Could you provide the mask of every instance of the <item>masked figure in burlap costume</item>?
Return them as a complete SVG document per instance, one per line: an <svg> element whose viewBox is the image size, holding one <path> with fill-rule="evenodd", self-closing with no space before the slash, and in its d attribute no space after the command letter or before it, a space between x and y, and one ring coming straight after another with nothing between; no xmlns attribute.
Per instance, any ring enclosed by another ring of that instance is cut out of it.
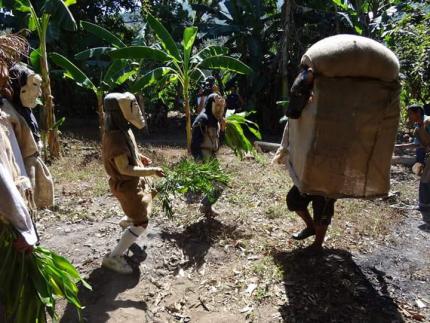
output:
<svg viewBox="0 0 430 323"><path fill-rule="evenodd" d="M321 195L313 194L303 194L295 184L289 191L286 199L289 210L294 211L302 218L306 225L305 229L292 235L292 238L296 240L303 240L315 234L316 237L312 247L319 248L322 246L327 229L334 214L334 207L336 200ZM288 108L286 112L287 117L294 119L300 118L301 112L309 101L311 97L314 76L312 69L306 66L302 66L299 74L295 80L290 91L290 100ZM284 130L284 136L280 147L275 158L280 159L285 158L288 154L288 120ZM313 219L308 210L308 204L312 204L313 214Z"/></svg>
<svg viewBox="0 0 430 323"><path fill-rule="evenodd" d="M399 98L400 88L398 59L390 50L375 41L362 37L350 35L338 35L321 40L314 45L302 56L300 73L294 82L290 92L290 98L286 113L288 125L284 133L288 138L274 160L276 162L286 155L289 172L294 184L287 196L288 210L295 211L307 225L303 230L293 235L294 239L301 240L316 235L312 249L320 249L324 241L325 235L334 213L334 205L337 198L371 198L387 196L390 184L390 168L400 113ZM309 203L313 206L313 219L308 209Z"/></svg>
<svg viewBox="0 0 430 323"><path fill-rule="evenodd" d="M31 187L28 178L20 175L20 171L16 162L12 148L9 140L7 126L8 122L6 114L0 110L0 206L0 233L12 226L19 234L17 239L13 242L13 246L19 251L30 251L38 240L34 225L30 215L30 211L33 203L31 193Z"/></svg>
<svg viewBox="0 0 430 323"><path fill-rule="evenodd" d="M38 122L32 111L38 104L37 100L42 94L41 90L42 78L23 64L16 64L9 71L13 93L13 98L12 102L15 108L24 118L30 128L34 138L40 151L42 147L42 144Z"/></svg>
<svg viewBox="0 0 430 323"><path fill-rule="evenodd" d="M38 126L29 107L35 107L37 104L37 100L41 93L41 80L39 76L25 66L20 64L15 64L11 69L9 73L12 92L13 105L7 99L2 99L0 109L7 113L9 123L8 127L10 131L9 135L16 159L21 171L21 175L29 177L34 193L35 204L39 208L45 208L53 206L54 202L54 193L53 180L49 170L40 156L40 135L37 129L35 133L29 123L18 111L26 111L25 114L33 121L33 125ZM17 143L20 151L15 148ZM21 166L22 162L25 166L25 169Z"/></svg>
<svg viewBox="0 0 430 323"><path fill-rule="evenodd" d="M225 100L219 93L211 93L208 97L204 108L195 119L192 126L192 131L191 152L195 160L204 162L212 158L216 158L216 154L219 148L220 133L224 118ZM215 192L211 202L207 196L202 199L200 210L205 216L213 217L219 214L211 207L221 195L223 190L222 185L215 183Z"/></svg>
<svg viewBox="0 0 430 323"><path fill-rule="evenodd" d="M132 269L124 257L125 252L146 229L152 208L153 193L148 184L148 176L164 176L162 169L158 167L146 167L151 163L150 159L140 154L130 125L143 130L145 123L141 110L134 95L130 93L111 93L104 98L105 120L105 132L103 138L103 160L106 171L109 176L109 185L113 194L119 201L126 216L121 220L120 225L126 229L117 245L110 254L106 255L102 262L104 266L120 273L131 273Z"/></svg>

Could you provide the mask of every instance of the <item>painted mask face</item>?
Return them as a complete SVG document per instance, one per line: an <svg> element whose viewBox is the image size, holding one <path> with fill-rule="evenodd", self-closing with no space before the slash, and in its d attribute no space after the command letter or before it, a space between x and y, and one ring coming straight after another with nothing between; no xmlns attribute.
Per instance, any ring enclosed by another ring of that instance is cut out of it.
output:
<svg viewBox="0 0 430 323"><path fill-rule="evenodd" d="M29 108L34 109L37 105L37 100L41 95L42 94L41 89L42 80L40 76L37 74L32 74L28 75L27 79L27 83L21 88L20 93L20 99L23 106Z"/></svg>
<svg viewBox="0 0 430 323"><path fill-rule="evenodd" d="M123 97L118 100L121 110L125 119L135 126L136 128L141 129L145 127L145 123L141 109L138 103L136 98L132 93L126 92Z"/></svg>
<svg viewBox="0 0 430 323"><path fill-rule="evenodd" d="M214 102L212 104L212 113L217 120L221 120L223 118L224 114L225 104L225 100L222 96L218 95L217 94L214 98Z"/></svg>

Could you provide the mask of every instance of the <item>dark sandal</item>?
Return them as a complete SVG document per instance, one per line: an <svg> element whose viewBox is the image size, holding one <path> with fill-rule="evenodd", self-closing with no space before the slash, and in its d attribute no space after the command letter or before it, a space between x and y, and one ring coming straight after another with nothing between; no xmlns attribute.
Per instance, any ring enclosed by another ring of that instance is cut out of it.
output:
<svg viewBox="0 0 430 323"><path fill-rule="evenodd" d="M301 231L292 235L292 238L296 240L303 240L311 236L315 235L315 233L314 229L310 228L307 227Z"/></svg>

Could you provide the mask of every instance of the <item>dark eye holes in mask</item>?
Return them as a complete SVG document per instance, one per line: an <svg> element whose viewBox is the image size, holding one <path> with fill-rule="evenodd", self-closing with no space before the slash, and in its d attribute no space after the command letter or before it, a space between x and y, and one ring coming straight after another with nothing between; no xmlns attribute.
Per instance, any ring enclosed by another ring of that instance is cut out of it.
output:
<svg viewBox="0 0 430 323"><path fill-rule="evenodd" d="M132 114L133 112L133 105L135 102L138 106L143 116L143 108L141 107L140 106L137 101L138 100L131 100L130 103L130 110Z"/></svg>
<svg viewBox="0 0 430 323"><path fill-rule="evenodd" d="M35 87L38 87L40 85L36 83L31 84ZM27 92L25 89L22 89L21 92L23 94Z"/></svg>

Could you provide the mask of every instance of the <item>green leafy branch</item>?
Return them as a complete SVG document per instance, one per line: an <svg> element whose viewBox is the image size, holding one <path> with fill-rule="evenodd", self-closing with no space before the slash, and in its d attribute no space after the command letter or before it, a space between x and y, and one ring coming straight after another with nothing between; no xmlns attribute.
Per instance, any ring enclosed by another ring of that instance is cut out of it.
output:
<svg viewBox="0 0 430 323"><path fill-rule="evenodd" d="M83 279L75 268L68 260L45 248L37 247L29 254L21 253L15 250L13 243L17 238L17 234L11 226L3 225L0 230L0 257L2 261L0 265L0 295L5 306L6 321L15 317L14 321L22 323L47 322L46 312L50 315L54 322L58 320L55 308L57 298L65 298L68 302L76 307L79 312L83 307L79 301L77 284L82 283L84 287L91 289L90 285Z"/></svg>
<svg viewBox="0 0 430 323"><path fill-rule="evenodd" d="M255 149L251 142L245 134L246 129L254 136L261 141L262 136L259 130L259 126L254 122L246 118L256 112L248 112L234 113L234 110L227 110L226 115L226 124L225 135L226 143L234 152L237 155L242 159L246 153L255 153Z"/></svg>
<svg viewBox="0 0 430 323"><path fill-rule="evenodd" d="M171 167L164 167L164 170L166 177L156 185L157 195L161 202L163 210L167 217L171 218L174 214L172 203L173 199L180 194L183 195L188 193L195 194L200 194L208 196L209 201L213 201L217 184L228 185L229 177L221 168L218 161L214 159L204 163L197 162L187 158L185 158Z"/></svg>

